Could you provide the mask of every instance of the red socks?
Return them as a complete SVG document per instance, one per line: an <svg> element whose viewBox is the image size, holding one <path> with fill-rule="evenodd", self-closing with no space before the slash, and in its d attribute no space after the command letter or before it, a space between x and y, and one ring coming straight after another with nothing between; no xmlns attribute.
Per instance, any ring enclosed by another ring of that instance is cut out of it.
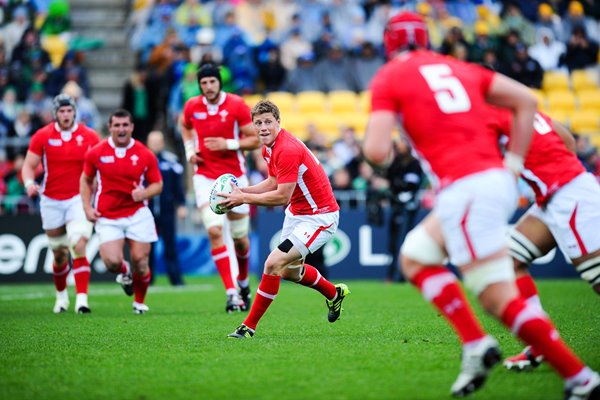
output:
<svg viewBox="0 0 600 400"><path fill-rule="evenodd" d="M69 266L68 261L63 265L58 267L54 262L53 267L53 278L56 290L58 291L62 291L66 289L68 272L69 272Z"/></svg>
<svg viewBox="0 0 600 400"><path fill-rule="evenodd" d="M248 277L248 272L249 266L248 268L249 258L249 247L244 254L240 254L236 249L236 256L238 264L238 268L239 270L237 280L240 281L245 281Z"/></svg>
<svg viewBox="0 0 600 400"><path fill-rule="evenodd" d="M304 264L305 271L303 276L301 280L296 283L312 288L323 294L328 300L333 300L337 293L335 286L321 275L317 269L310 265Z"/></svg>
<svg viewBox="0 0 600 400"><path fill-rule="evenodd" d="M86 257L82 257L73 260L73 269L72 267L76 288L76 294L87 294L91 270L89 263Z"/></svg>
<svg viewBox="0 0 600 400"><path fill-rule="evenodd" d="M145 276L139 275L135 272L133 274L133 281L134 301L138 303L144 304L145 297L150 283L151 277L151 271L148 267L148 272Z"/></svg>
<svg viewBox="0 0 600 400"><path fill-rule="evenodd" d="M217 269L221 277L223 283L225 287L226 291L234 290L237 291L233 282L231 272L230 264L229 255L227 247L224 245L218 248L211 249L211 253Z"/></svg>
<svg viewBox="0 0 600 400"><path fill-rule="evenodd" d="M540 308L526 303L522 298L516 298L510 302L502 314L502 322L517 336L528 344L532 345L536 350L543 354L545 359L562 377L566 379L574 376L584 368L584 365L560 338L558 333L552 324Z"/></svg>
<svg viewBox="0 0 600 400"><path fill-rule="evenodd" d="M434 304L440 313L447 319L458 335L463 344L483 338L485 333L470 306L455 276L445 268L440 266L423 268L413 279L413 284L419 288L425 299Z"/></svg>
<svg viewBox="0 0 600 400"><path fill-rule="evenodd" d="M249 328L255 330L258 323L269 307L275 298L279 290L281 278L278 276L263 274L262 278L256 293L256 296L252 304L251 309L247 317L243 323Z"/></svg>
<svg viewBox="0 0 600 400"><path fill-rule="evenodd" d="M538 293L537 288L533 279L531 275L527 274L516 279L515 283L517 287L522 298L529 304L535 305L541 308L541 304Z"/></svg>

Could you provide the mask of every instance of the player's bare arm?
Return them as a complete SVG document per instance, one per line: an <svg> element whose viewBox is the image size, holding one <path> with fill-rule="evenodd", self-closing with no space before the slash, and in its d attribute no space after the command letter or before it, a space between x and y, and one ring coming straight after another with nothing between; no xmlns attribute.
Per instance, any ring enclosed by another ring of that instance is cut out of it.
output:
<svg viewBox="0 0 600 400"><path fill-rule="evenodd" d="M259 194L275 190L277 189L277 181L275 177L269 175L269 177L255 185L249 186L241 189L242 192L245 193Z"/></svg>
<svg viewBox="0 0 600 400"><path fill-rule="evenodd" d="M26 190L27 196L31 197L36 196L39 192L39 186L35 182L35 171L39 165L41 161L41 157L34 153L29 150L26 155L22 169L22 177L24 184Z"/></svg>
<svg viewBox="0 0 600 400"><path fill-rule="evenodd" d="M383 167L387 167L393 159L392 131L396 123L395 115L390 111L376 111L371 114L367 126L363 146L364 155L367 161L374 166Z"/></svg>
<svg viewBox="0 0 600 400"><path fill-rule="evenodd" d="M134 182L134 188L131 193L134 201L139 202L146 200L158 195L162 192L163 184L162 180L161 182L156 182L152 183L146 187L142 187L136 182Z"/></svg>
<svg viewBox="0 0 600 400"><path fill-rule="evenodd" d="M91 222L96 222L101 215L92 205L91 201L93 190L94 180L94 176L87 176L84 171L81 176L80 181L80 193L82 200L84 210L87 219Z"/></svg>
<svg viewBox="0 0 600 400"><path fill-rule="evenodd" d="M208 137L204 139L204 144L210 151L223 151L227 150L231 151L244 150L253 150L261 146L258 137L258 135L254 129L252 124L247 124L240 129L242 134L240 139L226 139L222 137Z"/></svg>
<svg viewBox="0 0 600 400"><path fill-rule="evenodd" d="M260 206L284 206L289 204L291 197L296 186L296 182L278 184L276 189L274 190L262 193L244 193L236 187L231 194L222 193L220 194L227 199L219 204L227 208L232 208L244 204Z"/></svg>
<svg viewBox="0 0 600 400"><path fill-rule="evenodd" d="M200 164L204 162L202 158L196 148L194 138L196 134L193 127L187 127L183 121L183 117L180 117L180 129L184 145L185 152L185 156L188 163L193 164Z"/></svg>
<svg viewBox="0 0 600 400"><path fill-rule="evenodd" d="M552 125L554 130L560 137L567 148L569 150L573 153L576 153L576 143L575 139L569 130L565 127L559 122L553 119L552 120Z"/></svg>
<svg viewBox="0 0 600 400"><path fill-rule="evenodd" d="M532 138L534 117L537 109L537 99L527 87L511 79L500 74L495 74L487 94L487 101L492 104L513 110L513 124L510 143L508 151L505 157L505 165L514 173L518 176L523 167L523 161L529 147Z"/></svg>

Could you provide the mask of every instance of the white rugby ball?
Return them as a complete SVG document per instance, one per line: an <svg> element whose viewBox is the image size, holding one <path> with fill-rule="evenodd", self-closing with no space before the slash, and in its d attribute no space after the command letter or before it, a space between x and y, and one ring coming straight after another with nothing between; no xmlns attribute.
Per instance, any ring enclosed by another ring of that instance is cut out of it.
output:
<svg viewBox="0 0 600 400"><path fill-rule="evenodd" d="M236 178L233 174L227 173L218 177L214 182L211 189L209 201L209 205L212 211L217 214L225 214L230 210L220 206L218 203L226 199L224 198L226 197L218 196L217 193L226 193L228 194L233 192L233 185L238 186L238 183Z"/></svg>

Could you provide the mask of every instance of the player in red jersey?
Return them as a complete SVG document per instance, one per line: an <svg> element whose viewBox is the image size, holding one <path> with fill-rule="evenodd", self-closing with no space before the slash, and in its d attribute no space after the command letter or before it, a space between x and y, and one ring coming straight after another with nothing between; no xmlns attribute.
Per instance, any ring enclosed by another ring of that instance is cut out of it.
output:
<svg viewBox="0 0 600 400"><path fill-rule="evenodd" d="M501 360L497 341L485 332L473 312L455 276L443 266L447 258L460 269L466 287L473 291L484 309L498 319L523 341L536 347L564 379L569 396L585 396L594 389L598 375L582 363L558 336L554 327L542 310L525 302L520 296L516 285L513 264L508 252L506 234L507 222L517 206L516 178L522 170L524 157L531 141L536 104L535 98L525 86L494 72L425 50L428 44L426 25L420 16L410 13L401 13L390 19L385 29L384 44L390 60L376 73L371 85L372 105L364 146L365 156L375 164L385 165L392 148L391 133L397 121L401 121L406 133L430 174L438 192L433 210L419 225L408 234L401 250L401 262L403 273L444 316L456 331L462 343L463 351L461 370L451 389L453 395L459 397L468 395L483 385L492 367ZM511 109L513 113L511 141L503 162L496 132L488 123L489 104Z"/></svg>
<svg viewBox="0 0 600 400"><path fill-rule="evenodd" d="M225 173L231 173L235 175L241 188L249 185L246 174L244 150L252 150L258 148L260 144L251 123L250 110L241 97L233 94L223 92L219 67L213 64L205 64L198 70L197 77L202 94L187 101L184 107L181 123L181 130L185 147L186 159L196 168L193 180L197 206L200 210L202 220L208 234L212 256L225 287L227 297L226 312L245 311L250 307L250 290L248 276L249 244L248 234L249 228L249 205L240 205L226 215L229 223L225 224L226 216L213 213L208 206L211 186L216 178ZM239 267L237 280L240 290L239 294L232 279L228 248L225 243L223 229L224 225L229 226Z"/></svg>
<svg viewBox="0 0 600 400"><path fill-rule="evenodd" d="M40 195L40 209L43 227L48 238L48 244L54 255L53 275L56 292L56 301L53 309L54 313L66 312L69 305L67 286L67 277L69 270L69 254L71 255L77 296L76 296L75 313L87 313L91 311L88 304L88 288L91 269L85 251L87 243L92 233L93 225L86 220L79 192L78 179L82 172L85 152L100 141L97 133L83 125L75 123L76 111L75 101L64 93L53 98L53 110L54 122L38 130L32 137L22 170L22 175L28 197ZM35 182L35 169L43 162L44 177L40 187Z"/></svg>
<svg viewBox="0 0 600 400"><path fill-rule="evenodd" d="M538 110L534 122L534 134L521 176L531 187L535 194L535 202L511 230L509 250L513 259L519 292L526 301L541 308L541 304L535 284L528 271L528 266L537 258L546 254L557 245L573 264L583 279L590 283L596 292L600 294L600 238L597 234L597 228L600 224L600 187L593 175L587 172L575 154L575 140L566 128ZM529 370L538 366L543 358L540 352L528 346L523 352L505 360L504 366L509 369L519 371ZM491 114L501 134L509 135L512 117L510 111L498 108L496 113Z"/></svg>
<svg viewBox="0 0 600 400"><path fill-rule="evenodd" d="M263 275L256 294L256 298L246 319L229 337L239 339L253 337L258 323L278 293L281 278L315 289L325 297L328 308L328 320L333 323L340 317L342 302L349 291L345 284L334 285L323 277L316 268L304 262L306 256L323 246L337 231L339 220L339 207L334 196L329 180L318 160L314 155L302 142L280 126L280 113L276 105L269 101L260 101L253 108L251 113L253 124L263 145L262 155L268 165L269 175L265 180L255 185L244 188L235 188L231 194L220 194L227 198L220 204L229 209L245 203L260 206L287 206L279 246L272 251L265 262Z"/></svg>
<svg viewBox="0 0 600 400"><path fill-rule="evenodd" d="M131 138L134 127L131 114L127 111L120 109L111 114L108 125L110 136L91 149L86 156L83 170L80 181L80 189L86 216L89 221L95 222L95 228L100 238L100 255L108 270L117 274L117 280L129 296L134 295L133 310L135 314L142 314L150 310L144 301L151 277L151 272L148 266L148 259L152 242L157 241L156 227L150 210L147 206L147 199L160 194L162 190L162 179L156 157L145 145ZM124 261L123 249L126 241L129 246L132 265ZM96 191L92 202L92 197L94 181L96 181Z"/></svg>

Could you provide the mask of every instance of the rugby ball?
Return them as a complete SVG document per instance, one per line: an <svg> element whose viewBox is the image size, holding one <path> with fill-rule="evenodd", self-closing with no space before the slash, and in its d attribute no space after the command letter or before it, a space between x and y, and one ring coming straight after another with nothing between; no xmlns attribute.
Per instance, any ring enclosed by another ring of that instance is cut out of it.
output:
<svg viewBox="0 0 600 400"><path fill-rule="evenodd" d="M218 203L226 199L225 198L216 194L219 193L226 193L228 194L233 192L233 185L238 186L238 183L236 178L233 174L227 173L218 177L214 182L211 189L209 201L209 205L212 211L217 214L225 214L230 210L220 206Z"/></svg>

